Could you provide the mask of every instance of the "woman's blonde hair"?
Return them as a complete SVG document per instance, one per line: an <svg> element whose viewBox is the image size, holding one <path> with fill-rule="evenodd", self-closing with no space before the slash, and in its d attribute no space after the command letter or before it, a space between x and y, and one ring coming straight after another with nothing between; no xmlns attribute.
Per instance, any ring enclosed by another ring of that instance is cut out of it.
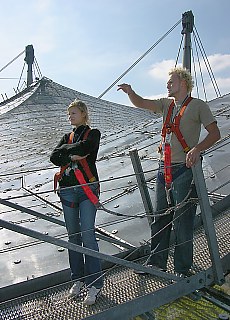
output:
<svg viewBox="0 0 230 320"><path fill-rule="evenodd" d="M188 94L189 93L191 93L194 85L191 74L187 69L180 67L175 67L169 71L169 75L176 74L178 75L181 80L185 80L187 87Z"/></svg>
<svg viewBox="0 0 230 320"><path fill-rule="evenodd" d="M86 105L83 101L76 99L71 103L70 104L67 109L67 111L68 113L70 109L74 107L77 107L81 112L85 114L85 124L89 124L90 123L89 119L89 115L87 106Z"/></svg>

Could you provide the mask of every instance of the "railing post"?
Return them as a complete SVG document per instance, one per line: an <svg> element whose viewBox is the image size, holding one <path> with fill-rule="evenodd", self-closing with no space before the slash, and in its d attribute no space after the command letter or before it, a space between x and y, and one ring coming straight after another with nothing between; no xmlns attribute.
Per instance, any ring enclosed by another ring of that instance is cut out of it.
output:
<svg viewBox="0 0 230 320"><path fill-rule="evenodd" d="M194 180L196 187L197 192L199 201L204 228L206 233L209 250L211 258L215 282L219 284L223 284L224 280L223 269L221 263L218 245L212 215L211 209L208 196L204 177L201 162L200 160L192 169Z"/></svg>
<svg viewBox="0 0 230 320"><path fill-rule="evenodd" d="M153 214L153 208L152 204L148 190L145 179L144 175L139 156L138 155L137 149L131 149L129 152L130 157L132 162L133 168L136 176L137 182L140 192L144 206L145 211L148 215L148 217L147 215L148 220L150 226L153 220L151 216L150 217L149 214Z"/></svg>

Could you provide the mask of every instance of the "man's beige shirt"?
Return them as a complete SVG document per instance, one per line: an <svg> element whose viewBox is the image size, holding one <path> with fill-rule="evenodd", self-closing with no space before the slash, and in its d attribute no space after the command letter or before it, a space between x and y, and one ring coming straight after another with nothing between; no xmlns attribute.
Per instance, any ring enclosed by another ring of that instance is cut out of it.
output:
<svg viewBox="0 0 230 320"><path fill-rule="evenodd" d="M186 142L191 149L196 145L197 145L200 137L201 125L205 127L210 124L216 121L208 105L203 101L194 97L187 106L184 112L180 121L180 130ZM186 154L185 154L181 145L174 133L173 132L171 139L172 159L172 163L178 163L185 162ZM154 102L157 106L156 113L160 113L163 114L163 122L164 122L168 112L169 107L173 99L165 98L160 98L162 99L154 100Z"/></svg>

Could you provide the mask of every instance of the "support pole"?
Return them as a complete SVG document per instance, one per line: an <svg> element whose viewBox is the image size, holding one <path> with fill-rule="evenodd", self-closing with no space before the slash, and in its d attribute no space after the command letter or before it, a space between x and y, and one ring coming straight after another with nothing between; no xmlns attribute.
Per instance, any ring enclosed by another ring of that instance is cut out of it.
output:
<svg viewBox="0 0 230 320"><path fill-rule="evenodd" d="M185 68L190 71L191 71L191 34L193 30L194 21L194 17L192 11L187 11L189 12L185 12L182 16L182 26L183 28L181 33L184 35L183 61L182 63L184 68Z"/></svg>
<svg viewBox="0 0 230 320"><path fill-rule="evenodd" d="M208 196L205 182L202 167L200 160L192 169L194 180L196 187L197 192L200 206L203 223L206 234L208 245L212 263L212 267L214 275L215 282L219 284L223 284L225 280L224 279L223 270L220 258L219 250L216 236L215 229L212 216L212 212Z"/></svg>
<svg viewBox="0 0 230 320"><path fill-rule="evenodd" d="M65 248L71 250L97 258L103 260L119 265L139 271L147 272L147 273L161 277L167 279L174 280L176 281L181 279L173 274L167 273L150 268L144 266L140 264L113 256L90 249L89 248L80 246L67 241L62 240L39 232L34 230L29 229L19 225L0 219L0 227L2 227L18 233L26 235L33 238Z"/></svg>
<svg viewBox="0 0 230 320"><path fill-rule="evenodd" d="M200 205L201 211L204 227L207 237L208 245L213 267L214 278L216 283L221 284L224 282L223 269L221 263L220 257L216 235L213 221L212 217L212 213L209 201L206 187L203 173L201 161L199 161L192 169L194 179L196 187ZM194 22L194 17L192 11L187 11L182 16L182 32L181 32L184 36L184 52L183 59L182 63L184 68L186 68L191 74L191 34L193 30Z"/></svg>
<svg viewBox="0 0 230 320"><path fill-rule="evenodd" d="M24 60L25 60L28 66L27 75L27 87L28 87L32 84L33 80L33 77L32 66L34 62L34 49L32 45L28 45L27 47L26 45L26 55Z"/></svg>
<svg viewBox="0 0 230 320"><path fill-rule="evenodd" d="M136 177L138 186L141 194L142 199L144 206L145 211L148 215L147 217L148 219L149 225L151 225L153 220L151 216L150 218L149 214L153 214L153 208L152 204L148 190L145 179L144 175L139 156L138 155L137 149L133 149L129 151L129 152Z"/></svg>

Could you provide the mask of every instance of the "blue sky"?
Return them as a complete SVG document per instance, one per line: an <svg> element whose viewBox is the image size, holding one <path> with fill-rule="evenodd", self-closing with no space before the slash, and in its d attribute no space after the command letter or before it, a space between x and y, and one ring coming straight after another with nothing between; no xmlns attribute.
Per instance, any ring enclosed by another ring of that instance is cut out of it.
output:
<svg viewBox="0 0 230 320"><path fill-rule="evenodd" d="M184 12L192 10L195 18L195 25L209 60L221 93L225 94L230 92L230 24L229 20L230 0L163 0L159 1L151 0L32 0L0 0L1 7L0 16L0 37L1 41L0 60L0 69L24 50L26 45L33 44L36 59L43 75L63 85L84 93L97 97L103 92L126 70L173 26L180 20ZM181 39L181 24L179 24L169 36L165 39L119 82L129 82L139 94L145 97L158 97L166 95L166 83L169 69L174 66ZM23 55L0 73L0 94L7 93L8 97L12 95L18 83L17 79L6 80L1 78L19 78L24 64ZM103 96L103 99L119 103L129 104L126 95L116 91L116 86ZM207 77L206 84L206 89L208 100L215 98L215 93ZM26 77L25 71L22 77ZM179 60L181 62L182 54Z"/></svg>

